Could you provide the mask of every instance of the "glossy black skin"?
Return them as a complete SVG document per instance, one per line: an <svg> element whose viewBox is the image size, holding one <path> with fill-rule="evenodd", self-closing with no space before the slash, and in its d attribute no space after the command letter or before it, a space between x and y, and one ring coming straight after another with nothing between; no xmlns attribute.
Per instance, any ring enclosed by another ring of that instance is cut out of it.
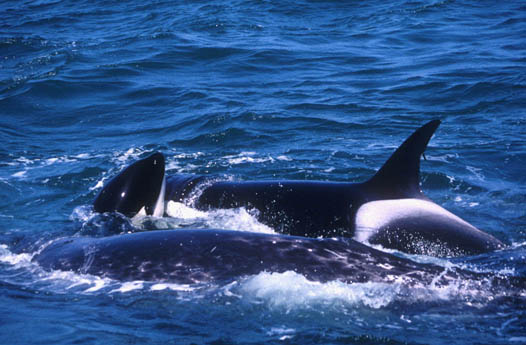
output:
<svg viewBox="0 0 526 345"><path fill-rule="evenodd" d="M155 153L150 156L134 163L129 166L108 182L97 196L93 205L95 211L100 213L109 212L119 212L127 216L132 217L136 214L144 207L147 214L152 214L161 189L165 171L165 161L164 156L160 153Z"/></svg>
<svg viewBox="0 0 526 345"><path fill-rule="evenodd" d="M271 227L277 232L295 236L316 237L353 237L355 233L355 217L358 210L364 203L372 201L403 198L398 195L389 196L385 191L378 191L369 182L356 184L309 181L261 181L247 182L216 182L204 189L194 205L200 209L232 208L241 207L258 210L257 217L259 221ZM396 249L407 253L440 256L452 256L473 255L505 248L503 243L487 233L470 229L461 223L456 223L440 215L429 215L422 217L417 215L394 221L376 230L375 234L367 241L372 244L379 244L386 248ZM428 200L424 195L418 194L405 197ZM171 186L176 189L182 186Z"/></svg>
<svg viewBox="0 0 526 345"><path fill-rule="evenodd" d="M258 210L257 217L259 221L271 227L278 232L294 236L317 237L332 237L337 236L352 237L354 233L354 216L360 206L365 202L377 199L371 194L367 192L367 188L362 184L340 183L312 181L244 181L240 182L215 182L204 189L194 205L199 209L235 208L240 207ZM170 188L179 189L182 185L172 186Z"/></svg>
<svg viewBox="0 0 526 345"><path fill-rule="evenodd" d="M100 238L74 237L55 240L32 259L46 270L60 270L94 275L124 281L138 280L187 284L217 282L229 282L243 276L254 275L264 271L275 272L295 271L310 280L324 282L337 280L348 283L367 282L402 282L409 285L422 284L447 284L449 280L462 278L478 281L488 281L493 285L510 285L524 287L524 279L511 277L487 279L487 275L452 269L447 270L435 265L418 263L376 250L350 239L320 239L235 231L198 229L194 230L174 230L152 231Z"/></svg>

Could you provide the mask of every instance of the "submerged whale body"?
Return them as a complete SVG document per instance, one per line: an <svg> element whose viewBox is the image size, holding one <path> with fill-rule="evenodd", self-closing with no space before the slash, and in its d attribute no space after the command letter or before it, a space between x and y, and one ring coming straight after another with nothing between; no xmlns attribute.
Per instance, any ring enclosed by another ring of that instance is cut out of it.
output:
<svg viewBox="0 0 526 345"><path fill-rule="evenodd" d="M309 237L350 237L365 243L375 244L409 253L443 256L468 255L482 253L504 247L503 243L494 237L480 230L431 201L420 191L420 158L432 136L440 124L440 120L434 120L417 129L392 155L371 179L362 183L306 181L264 181L218 182L203 176L184 175L164 176L164 155L157 153L132 164L108 183L98 195L94 203L94 210L98 212L120 212L130 217L139 214L161 216L167 201L186 202L190 194L197 190L201 192L192 206L202 209L246 207L256 209L259 221L284 234Z"/></svg>
<svg viewBox="0 0 526 345"><path fill-rule="evenodd" d="M372 282L399 283L410 285L446 285L457 279L488 283L488 288L499 287L524 287L524 281L516 277L490 277L486 274L480 274L458 269L448 269L430 264L419 263L379 251L351 239L321 239L225 230L186 230L180 229L151 231L98 238L74 237L55 240L32 259L46 270L71 271L124 281L149 281L187 284L216 282L223 283L245 276L255 275L263 271L277 273L292 271L304 275L308 280L324 282L337 280L348 283Z"/></svg>

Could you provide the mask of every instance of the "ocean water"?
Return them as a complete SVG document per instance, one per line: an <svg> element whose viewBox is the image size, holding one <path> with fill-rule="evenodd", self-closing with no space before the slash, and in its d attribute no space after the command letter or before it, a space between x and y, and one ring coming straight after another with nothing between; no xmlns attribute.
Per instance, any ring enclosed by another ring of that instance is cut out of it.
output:
<svg viewBox="0 0 526 345"><path fill-rule="evenodd" d="M227 179L299 179L360 182L370 177L413 130L433 118L444 121L427 149L422 165L422 187L426 194L444 207L509 244L508 249L474 257L442 259L403 255L413 260L504 275L526 276L526 5L520 1L244 1L33 1L5 0L0 5L0 342L7 344L81 344L85 343L216 344L513 344L526 343L526 291L513 296L451 286L413 289L398 285L374 284L314 283L295 273L264 272L227 284L179 285L156 282L122 282L67 272L46 272L30 261L35 252L52 239L93 231L99 225L90 205L105 181L129 164L157 150L166 154L168 173L216 174ZM257 222L249 209L203 212L179 205L171 205L169 218L148 220L131 226L166 229L193 226L264 232L274 231Z"/></svg>

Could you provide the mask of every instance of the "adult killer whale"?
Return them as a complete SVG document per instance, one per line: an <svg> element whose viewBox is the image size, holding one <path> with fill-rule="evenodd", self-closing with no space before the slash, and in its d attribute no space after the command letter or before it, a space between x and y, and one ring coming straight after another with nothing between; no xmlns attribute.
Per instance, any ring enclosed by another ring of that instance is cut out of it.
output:
<svg viewBox="0 0 526 345"><path fill-rule="evenodd" d="M256 233L237 231L196 229L175 229L150 231L96 238L88 237L71 237L54 240L31 259L47 271L57 270L70 271L123 281L136 281L167 282L183 284L230 282L244 276L256 275L261 272L281 273L291 271L301 274L311 281L327 282L336 280L348 283L376 282L389 283L398 283L410 286L445 286L451 283L456 287L474 283L473 287L485 291L503 288L525 288L525 278L518 276L503 276L472 272L458 268L445 268L433 264L419 263L374 249L349 238L331 239L298 237L285 235Z"/></svg>
<svg viewBox="0 0 526 345"><path fill-rule="evenodd" d="M404 141L372 178L362 183L307 181L246 181L242 182L216 181L209 177L188 175L165 176L164 155L156 153L129 166L107 184L96 197L93 208L97 212L119 212L131 217L139 214L163 216L166 201L188 202L189 196L197 191L201 192L191 206L201 209L246 207L256 209L258 220L281 233L297 236L314 237L351 237L361 242L375 244L409 253L443 256L469 255L491 251L505 246L502 242L470 224L431 201L420 191L420 157L424 152L430 139L440 124L440 120L433 120L422 126Z"/></svg>

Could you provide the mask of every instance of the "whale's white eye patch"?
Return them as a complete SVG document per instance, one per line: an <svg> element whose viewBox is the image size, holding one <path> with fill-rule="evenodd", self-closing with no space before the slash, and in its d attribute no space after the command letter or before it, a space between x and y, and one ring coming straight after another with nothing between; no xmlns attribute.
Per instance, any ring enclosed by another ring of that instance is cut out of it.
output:
<svg viewBox="0 0 526 345"><path fill-rule="evenodd" d="M369 202L364 204L358 209L355 220L355 232L354 239L360 242L366 242L381 229L386 227L393 223L398 223L405 219L409 219L433 217L439 216L453 223L462 224L462 226L469 227L478 232L479 230L452 213L432 202L419 199L392 199L390 200L381 200Z"/></svg>

